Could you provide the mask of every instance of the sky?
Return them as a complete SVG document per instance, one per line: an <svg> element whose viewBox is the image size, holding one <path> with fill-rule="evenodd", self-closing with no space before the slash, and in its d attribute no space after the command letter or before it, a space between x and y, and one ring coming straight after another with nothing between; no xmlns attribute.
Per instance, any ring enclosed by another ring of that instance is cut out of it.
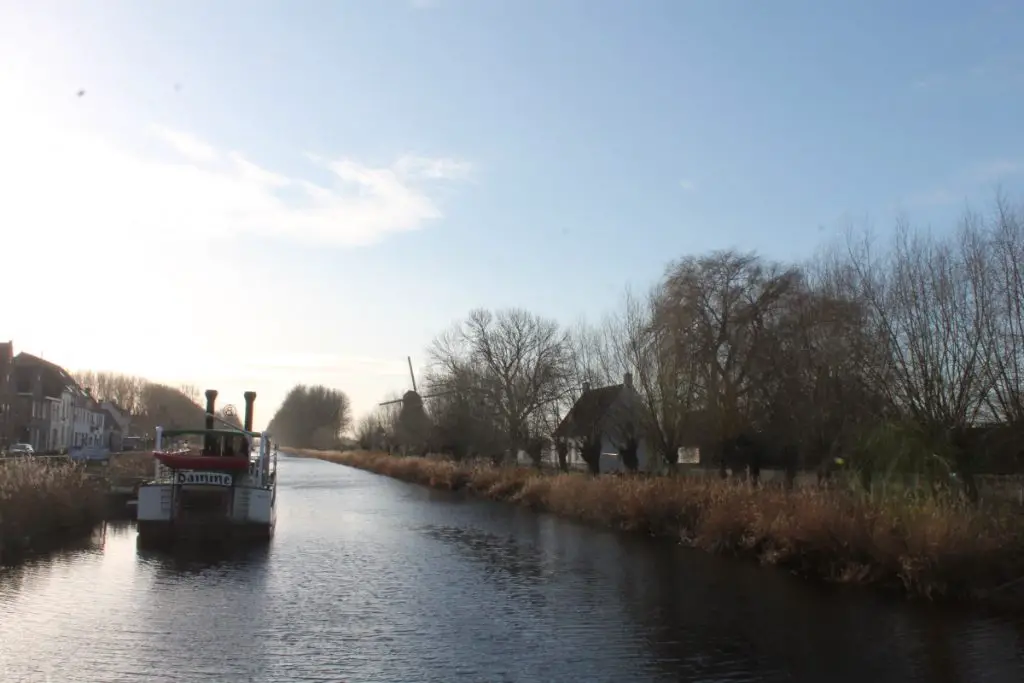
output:
<svg viewBox="0 0 1024 683"><path fill-rule="evenodd" d="M243 390L257 390L256 426L264 425L293 383L321 383L347 392L357 417L409 385L406 355L422 370L430 340L474 309L519 306L564 322L596 320L619 304L626 286L639 291L657 281L670 259L726 248L753 250L771 259L802 259L853 224L884 235L901 215L918 225L948 230L967 207L983 211L999 191L1016 200L1024 186L1024 46L1024 4L1010 1L762 2L674 0L93 0L0 0L0 272L3 276L0 339L72 369L110 370L219 389L225 401L241 404Z"/></svg>

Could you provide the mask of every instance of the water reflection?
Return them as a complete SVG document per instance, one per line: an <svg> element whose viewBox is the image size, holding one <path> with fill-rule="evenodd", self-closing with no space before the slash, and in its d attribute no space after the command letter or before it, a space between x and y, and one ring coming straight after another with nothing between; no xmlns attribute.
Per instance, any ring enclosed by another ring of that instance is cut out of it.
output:
<svg viewBox="0 0 1024 683"><path fill-rule="evenodd" d="M140 564L156 568L160 572L169 573L175 576L211 572L231 573L244 572L248 581L264 575L271 555L271 546L267 544L247 546L233 546L220 548L183 546L169 550L149 548L137 544L137 557Z"/></svg>
<svg viewBox="0 0 1024 683"><path fill-rule="evenodd" d="M518 508L415 487L326 463L282 458L278 535L269 546L198 552L139 550L132 524L108 524L80 550L0 572L0 680L120 681L462 681L856 681L1024 681L1022 622L953 615L840 590L813 589L786 575L640 538L590 529Z"/></svg>

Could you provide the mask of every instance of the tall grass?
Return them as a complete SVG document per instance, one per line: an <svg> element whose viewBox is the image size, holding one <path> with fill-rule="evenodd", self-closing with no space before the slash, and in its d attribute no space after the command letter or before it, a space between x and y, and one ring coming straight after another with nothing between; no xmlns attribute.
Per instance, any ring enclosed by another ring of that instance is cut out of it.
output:
<svg viewBox="0 0 1024 683"><path fill-rule="evenodd" d="M105 501L102 488L89 477L82 466L66 462L55 463L33 458L8 458L0 461L0 562L10 561L24 553L55 545L73 536L89 532L103 517Z"/></svg>
<svg viewBox="0 0 1024 683"><path fill-rule="evenodd" d="M114 453L110 455L105 474L112 480L148 479L154 477L154 459L151 451L127 451L129 452Z"/></svg>
<svg viewBox="0 0 1024 683"><path fill-rule="evenodd" d="M297 451L297 455L314 457L441 489L466 490L488 498L513 502L596 525L678 539L686 544L709 551L751 558L808 577L832 582L866 584L924 598L971 599L993 597L993 591L1024 575L1024 521L1018 511L973 508L952 498L868 497L849 491L809 489L790 492L706 478L616 476L593 477L583 474L545 474L529 469L462 465L447 461L414 457L400 458L378 453Z"/></svg>

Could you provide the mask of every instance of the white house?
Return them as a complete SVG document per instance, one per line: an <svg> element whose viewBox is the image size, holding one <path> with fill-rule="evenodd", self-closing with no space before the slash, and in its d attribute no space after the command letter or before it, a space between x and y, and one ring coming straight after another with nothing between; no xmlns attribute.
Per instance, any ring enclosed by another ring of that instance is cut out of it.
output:
<svg viewBox="0 0 1024 683"><path fill-rule="evenodd" d="M97 402L93 399L89 390L75 387L72 420L72 439L71 448L102 445L104 435L103 431L105 417Z"/></svg>
<svg viewBox="0 0 1024 683"><path fill-rule="evenodd" d="M643 472L657 471L661 466L661 460L648 443L642 432L643 406L641 398L634 388L631 373L626 373L621 384L592 389L585 383L580 397L555 431L555 439L567 439L570 447L568 457L570 466L577 469L586 469L586 464L581 455L583 444L590 438L597 438L600 442L600 472L605 473L627 470L620 455L620 447L625 446L628 437L632 435L637 441L637 470Z"/></svg>
<svg viewBox="0 0 1024 683"><path fill-rule="evenodd" d="M60 449L65 450L70 449L74 443L74 412L77 394L80 390L75 385L69 385L64 387L61 395L59 407L59 417Z"/></svg>

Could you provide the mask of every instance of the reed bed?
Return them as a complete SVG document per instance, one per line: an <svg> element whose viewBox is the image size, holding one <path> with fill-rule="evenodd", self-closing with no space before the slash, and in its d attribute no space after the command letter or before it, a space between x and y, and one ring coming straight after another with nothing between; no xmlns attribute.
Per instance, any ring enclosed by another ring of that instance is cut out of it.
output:
<svg viewBox="0 0 1024 683"><path fill-rule="evenodd" d="M102 488L86 472L82 466L66 462L47 462L43 459L27 458L7 458L0 461L0 564L12 561L23 554L57 545L76 536L88 533L103 519L105 500Z"/></svg>
<svg viewBox="0 0 1024 683"><path fill-rule="evenodd" d="M317 458L440 489L464 490L492 499L513 502L595 525L676 539L690 546L718 553L755 559L808 578L838 583L869 585L914 597L954 600L1005 599L1024 574L1024 519L1013 509L974 508L953 499L899 497L873 498L843 490L756 488L740 483L704 478L625 476L591 476L580 473L542 473L531 469L465 465L433 458L397 457L364 451L330 452L299 450L296 455Z"/></svg>
<svg viewBox="0 0 1024 683"><path fill-rule="evenodd" d="M154 476L154 459L151 451L129 451L125 452L115 453L110 455L107 466L107 476L112 479L148 479Z"/></svg>

